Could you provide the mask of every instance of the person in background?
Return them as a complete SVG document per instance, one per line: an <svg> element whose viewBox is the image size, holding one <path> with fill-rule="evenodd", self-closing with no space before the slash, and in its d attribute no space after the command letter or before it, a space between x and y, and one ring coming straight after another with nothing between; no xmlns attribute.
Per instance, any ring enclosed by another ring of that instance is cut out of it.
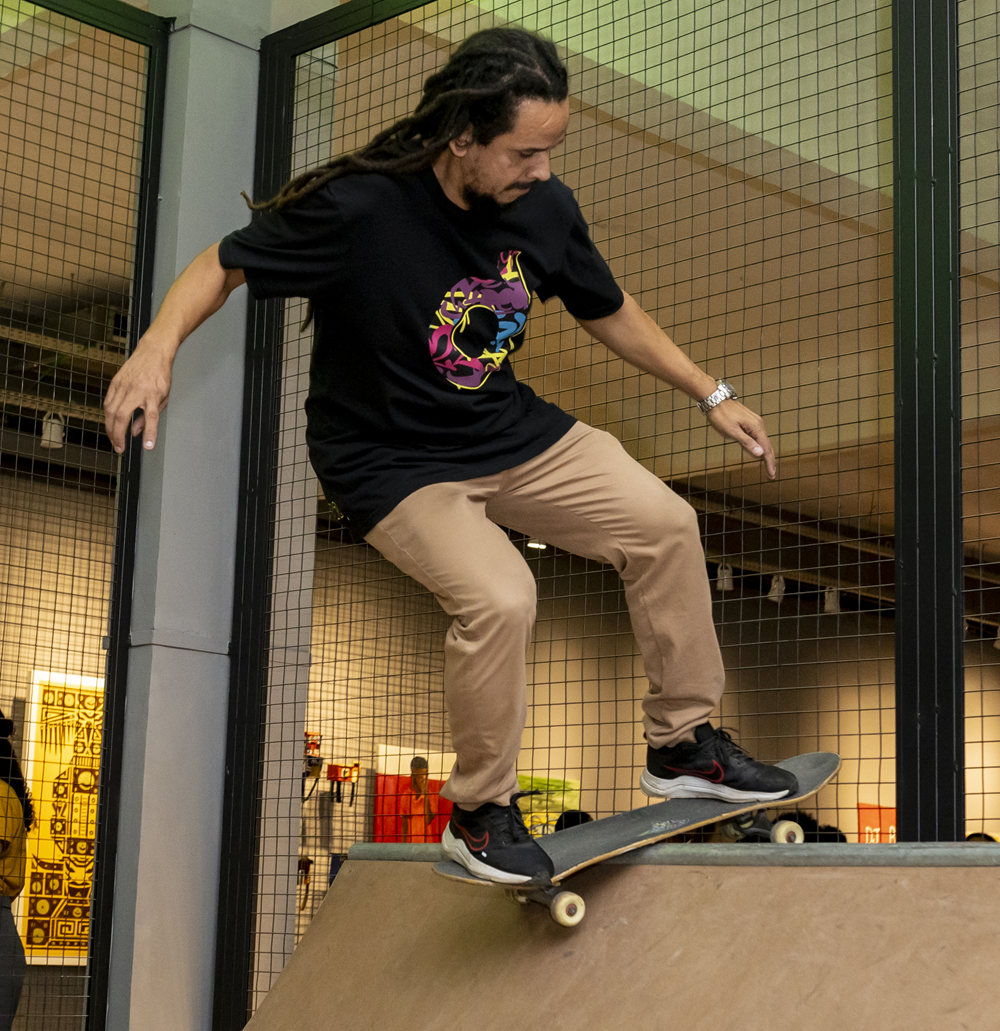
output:
<svg viewBox="0 0 1000 1031"><path fill-rule="evenodd" d="M403 841L427 843L437 840L431 834L430 828L435 816L428 784L428 760L421 756L415 756L410 763L411 778L410 789L401 801Z"/></svg>
<svg viewBox="0 0 1000 1031"><path fill-rule="evenodd" d="M26 972L25 952L14 922L11 907L13 900L23 888L26 872L26 836L33 823L34 810L24 778L10 739L14 729L13 721L0 712L0 1031L10 1031L19 1002Z"/></svg>

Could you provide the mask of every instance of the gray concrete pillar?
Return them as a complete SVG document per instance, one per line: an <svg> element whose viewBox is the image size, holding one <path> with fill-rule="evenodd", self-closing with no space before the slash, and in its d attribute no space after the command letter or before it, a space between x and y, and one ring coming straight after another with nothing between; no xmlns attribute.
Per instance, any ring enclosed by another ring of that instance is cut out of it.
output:
<svg viewBox="0 0 1000 1031"><path fill-rule="evenodd" d="M175 364L172 394L155 450L143 456L124 746L120 838L116 878L108 1018L111 1031L207 1031L211 1022L226 732L247 295L242 289L183 345ZM271 20L268 0L153 0L152 12L177 19L170 43L154 296L157 304L177 274L200 251L248 219L239 191L252 188L259 40Z"/></svg>

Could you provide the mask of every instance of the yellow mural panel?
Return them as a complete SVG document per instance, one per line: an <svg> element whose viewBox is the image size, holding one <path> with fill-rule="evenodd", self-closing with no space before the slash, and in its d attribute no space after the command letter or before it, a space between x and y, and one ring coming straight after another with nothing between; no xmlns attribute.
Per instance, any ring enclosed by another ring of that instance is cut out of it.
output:
<svg viewBox="0 0 1000 1031"><path fill-rule="evenodd" d="M35 803L36 821L28 837L28 876L18 909L18 926L30 963L86 962L97 811L97 789L103 714L103 679L35 671L25 735L25 774Z"/></svg>

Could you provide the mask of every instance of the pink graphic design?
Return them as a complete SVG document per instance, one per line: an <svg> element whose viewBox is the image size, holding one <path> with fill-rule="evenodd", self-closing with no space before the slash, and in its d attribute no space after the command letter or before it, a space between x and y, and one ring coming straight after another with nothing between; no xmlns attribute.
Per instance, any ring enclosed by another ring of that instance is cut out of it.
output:
<svg viewBox="0 0 1000 1031"><path fill-rule="evenodd" d="M519 266L520 251L501 252L498 262L499 280L465 278L449 290L436 313L429 340L431 357L438 371L459 389L478 389L513 350L525 325L530 304L530 297Z"/></svg>

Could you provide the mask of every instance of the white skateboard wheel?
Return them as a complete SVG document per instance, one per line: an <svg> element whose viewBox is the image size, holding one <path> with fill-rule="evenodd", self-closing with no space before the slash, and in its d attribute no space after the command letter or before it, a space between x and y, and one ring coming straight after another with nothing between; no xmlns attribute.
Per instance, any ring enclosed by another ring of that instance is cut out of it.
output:
<svg viewBox="0 0 1000 1031"><path fill-rule="evenodd" d="M775 843L804 843L804 834L803 830L799 824L790 820L781 820L774 824L770 832L771 841Z"/></svg>
<svg viewBox="0 0 1000 1031"><path fill-rule="evenodd" d="M585 914L585 904L583 898L573 892L564 891L556 895L550 905L550 913L554 921L562 926L569 927L575 926L581 922Z"/></svg>

